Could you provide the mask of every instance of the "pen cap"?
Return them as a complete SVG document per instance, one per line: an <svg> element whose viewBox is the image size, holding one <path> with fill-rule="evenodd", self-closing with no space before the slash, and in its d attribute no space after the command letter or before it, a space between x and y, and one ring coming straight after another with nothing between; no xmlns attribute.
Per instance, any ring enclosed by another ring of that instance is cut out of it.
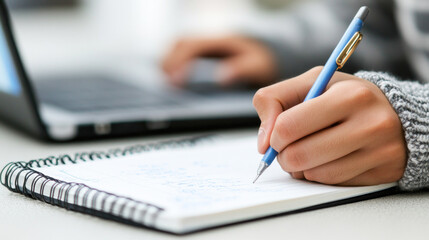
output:
<svg viewBox="0 0 429 240"><path fill-rule="evenodd" d="M362 19L360 20L364 22L369 13L369 8L365 6L362 6L358 11L355 17L356 18Z"/></svg>

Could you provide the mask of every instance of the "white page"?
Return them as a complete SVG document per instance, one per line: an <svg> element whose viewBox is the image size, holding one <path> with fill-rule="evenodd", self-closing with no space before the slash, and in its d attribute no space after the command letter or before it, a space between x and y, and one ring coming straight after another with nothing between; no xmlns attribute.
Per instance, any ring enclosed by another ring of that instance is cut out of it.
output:
<svg viewBox="0 0 429 240"><path fill-rule="evenodd" d="M91 187L144 202L148 202L164 208L172 215L191 216L219 212L283 200L335 191L345 188L324 185L293 179L281 169L277 162L273 163L271 167L262 175L256 183L252 185L261 156L256 150L256 137L247 137L233 140L221 139L206 142L200 145L178 149L173 149L149 152L121 158L101 160L91 162L36 169L44 174L64 181L83 183Z"/></svg>

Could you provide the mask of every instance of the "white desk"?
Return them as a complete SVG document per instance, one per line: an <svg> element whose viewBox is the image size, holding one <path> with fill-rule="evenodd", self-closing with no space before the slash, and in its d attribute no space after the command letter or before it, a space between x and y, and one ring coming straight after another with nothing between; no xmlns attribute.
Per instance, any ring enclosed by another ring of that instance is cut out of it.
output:
<svg viewBox="0 0 429 240"><path fill-rule="evenodd" d="M10 192L5 187L0 187L0 239L87 239L211 239L215 240L240 239L328 239L428 239L427 225L429 221L429 192L400 194L308 212L277 217L229 226L188 235L181 237L126 225L71 211L56 207ZM132 138L63 144L51 144L38 141L12 129L0 123L0 167L11 161L29 160L34 158L79 151L99 150L130 145L168 137ZM221 133L231 135L240 135L247 131L234 131Z"/></svg>

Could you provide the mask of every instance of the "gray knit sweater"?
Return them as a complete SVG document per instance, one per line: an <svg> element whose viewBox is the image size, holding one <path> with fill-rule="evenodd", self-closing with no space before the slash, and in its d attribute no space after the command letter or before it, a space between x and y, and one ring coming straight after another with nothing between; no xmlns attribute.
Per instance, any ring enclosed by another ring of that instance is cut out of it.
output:
<svg viewBox="0 0 429 240"><path fill-rule="evenodd" d="M421 84L416 82L404 81L400 81L391 75L385 73L373 72L366 72L362 71L355 74L357 76L367 80L378 86L384 93L400 118L405 136L408 152L408 160L405 172L399 183L401 189L406 190L414 190L429 187L429 96L429 84Z"/></svg>

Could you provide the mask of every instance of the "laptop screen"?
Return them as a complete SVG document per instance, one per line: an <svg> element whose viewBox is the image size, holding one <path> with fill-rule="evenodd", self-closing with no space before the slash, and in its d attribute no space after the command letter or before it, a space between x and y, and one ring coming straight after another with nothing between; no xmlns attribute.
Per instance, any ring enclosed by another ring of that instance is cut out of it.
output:
<svg viewBox="0 0 429 240"><path fill-rule="evenodd" d="M19 81L17 72L13 62L12 56L6 39L4 29L0 23L0 91L13 95L19 95L21 91L21 87Z"/></svg>

